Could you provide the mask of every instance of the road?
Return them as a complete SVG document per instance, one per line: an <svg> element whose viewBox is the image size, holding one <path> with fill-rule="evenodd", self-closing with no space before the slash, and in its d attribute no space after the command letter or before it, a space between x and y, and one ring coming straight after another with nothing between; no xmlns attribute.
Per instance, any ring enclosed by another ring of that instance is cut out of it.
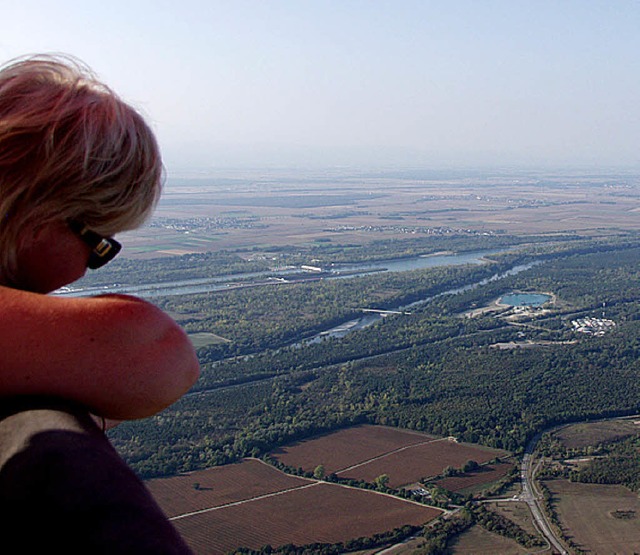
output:
<svg viewBox="0 0 640 555"><path fill-rule="evenodd" d="M548 522L540 504L541 494L535 489L534 476L536 468L532 468L532 464L535 460L533 456L536 445L540 438L541 434L538 434L529 442L525 450L521 468L522 490L519 499L528 504L534 519L536 526L552 548L562 555L568 555L568 551L563 547L560 541L555 535Z"/></svg>

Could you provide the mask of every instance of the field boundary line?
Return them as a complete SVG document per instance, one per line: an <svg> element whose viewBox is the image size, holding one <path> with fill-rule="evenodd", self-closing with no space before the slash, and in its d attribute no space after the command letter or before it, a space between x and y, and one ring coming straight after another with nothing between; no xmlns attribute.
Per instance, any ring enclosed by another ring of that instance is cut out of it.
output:
<svg viewBox="0 0 640 555"><path fill-rule="evenodd" d="M167 520L173 521L214 511L244 504L288 493L292 491L304 489L316 486L323 482L314 482L274 492L243 500L233 502L213 507L211 507L171 517Z"/></svg>
<svg viewBox="0 0 640 555"><path fill-rule="evenodd" d="M248 503L274 497L296 491L322 485L339 487L352 490L372 493L425 508L434 509L448 515L451 511L437 506L429 505L410 499L403 498L393 494L334 482L305 478L301 478L310 482L300 485L246 499L206 508L174 516L167 519L170 521L174 521L231 507L238 506ZM289 475L285 472L276 468L260 459L248 457L284 474ZM437 441L441 441L448 438L439 438L414 445L420 445ZM399 449L400 450L411 447L410 445ZM387 454L399 451L397 449Z"/></svg>
<svg viewBox="0 0 640 555"><path fill-rule="evenodd" d="M375 457L366 460L342 469L335 471L336 476L340 473L348 471L370 463L379 460L388 456L405 450L424 445L436 442L445 441L452 441L447 437L442 438L437 438L431 439L413 444L404 446L384 453Z"/></svg>
<svg viewBox="0 0 640 555"><path fill-rule="evenodd" d="M427 507L439 510L448 513L452 512L443 508L425 504L411 499L403 498L393 494L350 485L331 481L324 479L316 479L299 477L302 479L309 480L318 485L326 484L327 485L341 487L358 491L365 491L390 497L399 500L408 502L423 507ZM288 476L291 476L283 470L275 467L266 462L261 459L248 457L274 469ZM439 440L444 438L433 438ZM295 490L300 488L291 488Z"/></svg>
<svg viewBox="0 0 640 555"><path fill-rule="evenodd" d="M320 481L317 483L360 491L372 493L388 497L400 501L416 505L423 508L428 508L440 511L444 514L452 514L454 511L433 505L430 505L406 498L400 497L391 493L379 491L374 489L369 489L336 482Z"/></svg>

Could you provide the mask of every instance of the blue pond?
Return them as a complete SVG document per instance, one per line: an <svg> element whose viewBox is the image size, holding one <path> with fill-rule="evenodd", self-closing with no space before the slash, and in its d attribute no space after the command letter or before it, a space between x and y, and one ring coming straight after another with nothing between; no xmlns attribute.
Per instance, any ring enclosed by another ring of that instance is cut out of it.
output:
<svg viewBox="0 0 640 555"><path fill-rule="evenodd" d="M502 297L499 303L510 306L528 306L537 307L541 306L546 302L550 300L552 296L545 294L521 293L512 293Z"/></svg>

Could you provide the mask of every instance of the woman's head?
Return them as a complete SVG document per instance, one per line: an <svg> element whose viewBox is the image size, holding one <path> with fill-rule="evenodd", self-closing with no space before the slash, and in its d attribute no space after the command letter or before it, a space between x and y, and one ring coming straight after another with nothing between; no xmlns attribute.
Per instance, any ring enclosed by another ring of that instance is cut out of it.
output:
<svg viewBox="0 0 640 555"><path fill-rule="evenodd" d="M17 270L16 254L25 232L31 233L46 225L73 220L79 221L96 232L107 236L139 226L151 212L161 194L162 166L159 150L153 133L140 115L97 79L88 68L72 58L57 56L39 56L12 62L0 69L0 283L11 283Z"/></svg>

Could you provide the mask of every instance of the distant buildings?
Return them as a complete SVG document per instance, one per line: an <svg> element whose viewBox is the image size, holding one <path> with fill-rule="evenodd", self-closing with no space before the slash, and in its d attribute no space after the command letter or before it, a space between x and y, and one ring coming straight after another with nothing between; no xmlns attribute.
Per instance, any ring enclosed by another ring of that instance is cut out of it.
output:
<svg viewBox="0 0 640 555"><path fill-rule="evenodd" d="M586 317L580 319L572 320L571 323L575 331L578 332L598 336L602 336L607 332L612 330L616 325L614 321L609 319Z"/></svg>
<svg viewBox="0 0 640 555"><path fill-rule="evenodd" d="M445 226L428 227L424 226L388 225L381 225L340 225L330 228L324 230L328 232L350 232L354 231L371 232L389 232L416 235L414 234L437 235L441 236L454 235L461 235L484 236L495 235L499 232L491 230L478 230L467 228L453 228Z"/></svg>

